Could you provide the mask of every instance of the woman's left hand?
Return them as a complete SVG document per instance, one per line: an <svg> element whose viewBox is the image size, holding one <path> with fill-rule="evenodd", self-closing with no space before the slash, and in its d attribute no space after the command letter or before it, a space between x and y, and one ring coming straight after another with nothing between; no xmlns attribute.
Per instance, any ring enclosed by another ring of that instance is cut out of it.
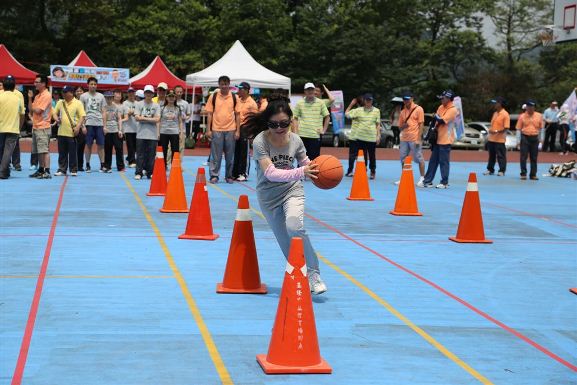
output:
<svg viewBox="0 0 577 385"><path fill-rule="evenodd" d="M317 174L319 173L318 166L318 165L314 163L310 163L309 165L305 166L304 170L305 176L306 176L312 179L318 179Z"/></svg>

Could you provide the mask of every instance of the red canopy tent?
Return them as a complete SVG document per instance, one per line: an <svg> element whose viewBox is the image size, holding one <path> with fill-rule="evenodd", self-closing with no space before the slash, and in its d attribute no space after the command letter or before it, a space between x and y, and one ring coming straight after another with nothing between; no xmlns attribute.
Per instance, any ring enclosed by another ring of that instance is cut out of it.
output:
<svg viewBox="0 0 577 385"><path fill-rule="evenodd" d="M138 89L144 88L144 86L149 84L155 87L161 82L166 82L169 88L173 88L178 85L191 92L193 88L184 81L179 78L170 71L160 57L158 55L147 68L140 73L136 75L129 80L131 87ZM195 93L202 93L201 87L196 87Z"/></svg>
<svg viewBox="0 0 577 385"><path fill-rule="evenodd" d="M32 85L38 74L37 73L26 68L16 60L3 44L0 44L0 78L2 79L9 75L14 76L17 85Z"/></svg>
<svg viewBox="0 0 577 385"><path fill-rule="evenodd" d="M93 67L97 67L97 66L86 53L83 49L78 54L68 65L69 66L76 66Z"/></svg>

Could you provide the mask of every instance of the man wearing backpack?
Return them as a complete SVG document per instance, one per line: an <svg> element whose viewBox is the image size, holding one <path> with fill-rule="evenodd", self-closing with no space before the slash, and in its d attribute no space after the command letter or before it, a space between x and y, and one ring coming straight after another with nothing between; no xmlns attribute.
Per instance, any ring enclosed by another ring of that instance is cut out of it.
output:
<svg viewBox="0 0 577 385"><path fill-rule="evenodd" d="M207 101L206 108L208 116L206 136L211 140L211 148L209 168L210 168L210 183L218 183L223 151L225 158L225 178L227 183L234 183L232 172L234 159L235 142L240 136L240 112L236 97L230 91L230 78L227 76L221 76L218 80L219 89L211 95Z"/></svg>

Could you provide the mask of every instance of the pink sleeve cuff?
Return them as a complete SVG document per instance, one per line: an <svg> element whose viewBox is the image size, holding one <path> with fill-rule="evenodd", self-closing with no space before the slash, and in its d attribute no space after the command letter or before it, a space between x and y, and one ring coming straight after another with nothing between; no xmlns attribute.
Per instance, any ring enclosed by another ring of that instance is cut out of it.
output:
<svg viewBox="0 0 577 385"><path fill-rule="evenodd" d="M305 157L300 163L299 161L299 166L306 166L310 164L311 162L309 158L307 157L309 156Z"/></svg>
<svg viewBox="0 0 577 385"><path fill-rule="evenodd" d="M272 164L265 170L264 174L267 179L272 182L283 182L298 181L304 177L304 167L287 170L278 169Z"/></svg>

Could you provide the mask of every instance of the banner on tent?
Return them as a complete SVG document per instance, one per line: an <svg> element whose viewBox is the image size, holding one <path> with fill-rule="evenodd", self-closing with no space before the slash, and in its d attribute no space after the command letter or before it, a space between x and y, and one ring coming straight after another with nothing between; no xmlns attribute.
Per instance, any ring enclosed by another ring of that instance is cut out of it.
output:
<svg viewBox="0 0 577 385"><path fill-rule="evenodd" d="M97 79L99 84L114 85L128 85L130 77L129 74L129 69L125 68L86 67L82 66L50 65L51 80L54 82L73 83L80 83L85 84L88 78L93 77Z"/></svg>
<svg viewBox="0 0 577 385"><path fill-rule="evenodd" d="M461 138L463 136L464 132L464 116L463 112L462 101L460 97L455 97L453 102L455 107L457 108L458 112L457 116L455 120L456 138L457 140Z"/></svg>
<svg viewBox="0 0 577 385"><path fill-rule="evenodd" d="M330 108L331 115L333 127L333 133L339 133L343 129L345 124L344 103L344 98L342 90L332 90L331 94L335 100L334 101Z"/></svg>

